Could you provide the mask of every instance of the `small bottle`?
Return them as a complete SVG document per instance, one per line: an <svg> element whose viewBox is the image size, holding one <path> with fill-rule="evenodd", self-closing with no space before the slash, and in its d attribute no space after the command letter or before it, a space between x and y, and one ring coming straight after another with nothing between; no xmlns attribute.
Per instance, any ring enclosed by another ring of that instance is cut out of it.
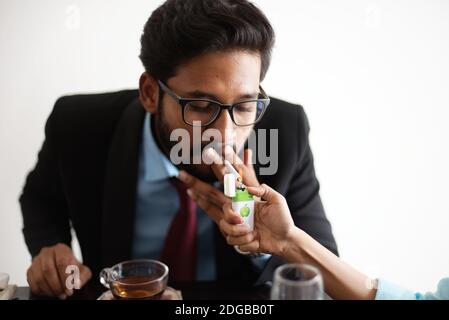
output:
<svg viewBox="0 0 449 320"><path fill-rule="evenodd" d="M252 195L251 195L242 183L237 189L235 185L238 179L233 173L229 173L224 175L224 194L228 197L232 199L232 209L240 215L244 222L249 228L252 232L254 228L254 200Z"/></svg>
<svg viewBox="0 0 449 320"><path fill-rule="evenodd" d="M246 188L242 189L238 188L235 195L232 199L232 209L240 215L246 225L249 227L250 231L253 231L254 227L254 201L253 197Z"/></svg>

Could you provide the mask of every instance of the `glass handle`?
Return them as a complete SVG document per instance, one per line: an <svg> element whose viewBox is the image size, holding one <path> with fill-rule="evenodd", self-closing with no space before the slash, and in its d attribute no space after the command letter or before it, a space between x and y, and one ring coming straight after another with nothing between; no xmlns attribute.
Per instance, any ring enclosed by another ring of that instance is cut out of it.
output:
<svg viewBox="0 0 449 320"><path fill-rule="evenodd" d="M100 277L100 281L106 288L110 289L110 284L112 277L112 270L109 268L105 268L101 270L99 277Z"/></svg>

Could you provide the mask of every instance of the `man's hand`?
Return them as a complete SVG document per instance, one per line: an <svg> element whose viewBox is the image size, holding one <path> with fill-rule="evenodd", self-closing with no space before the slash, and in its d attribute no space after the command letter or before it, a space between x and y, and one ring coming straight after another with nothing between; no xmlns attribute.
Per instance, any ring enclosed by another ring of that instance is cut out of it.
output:
<svg viewBox="0 0 449 320"><path fill-rule="evenodd" d="M243 183L248 186L259 186L259 183L253 167L252 160L252 149L245 149L243 155L244 157L243 162L230 146L226 145L223 150L224 155L226 160L228 160L240 174L243 179ZM211 162L211 167L215 175L219 181L223 181L224 176L227 172L223 159L220 156L214 149L211 148L204 151L204 155L210 164Z"/></svg>
<svg viewBox="0 0 449 320"><path fill-rule="evenodd" d="M202 209L203 209L214 222L218 224L220 220L222 215L222 211L221 206L225 203L230 201L221 191L217 189L213 186L191 175L184 171L181 171L179 175L179 179L185 183L188 187L187 192L188 196Z"/></svg>
<svg viewBox="0 0 449 320"><path fill-rule="evenodd" d="M200 180L184 171L181 171L178 178L185 183L188 188L187 193L196 203L201 208L205 211L218 226L223 216L222 208L225 203L230 203L231 200L213 186ZM250 186L260 186L251 162L252 154L251 148L244 151L244 162L239 158L229 146L224 149L225 158L228 159L242 176L244 184ZM226 173L226 169L220 156L214 150L213 153L207 154L212 163L211 166L214 173L219 181L223 181L224 174Z"/></svg>
<svg viewBox="0 0 449 320"><path fill-rule="evenodd" d="M49 247L42 248L38 255L34 257L31 265L27 272L27 280L33 294L57 297L60 299L65 299L73 294L73 290L66 287L66 278L70 275L66 273L67 266L74 265L79 268L80 284L82 288L92 276L90 269L86 266L81 264L75 257L71 249L65 244L59 243L59 244Z"/></svg>

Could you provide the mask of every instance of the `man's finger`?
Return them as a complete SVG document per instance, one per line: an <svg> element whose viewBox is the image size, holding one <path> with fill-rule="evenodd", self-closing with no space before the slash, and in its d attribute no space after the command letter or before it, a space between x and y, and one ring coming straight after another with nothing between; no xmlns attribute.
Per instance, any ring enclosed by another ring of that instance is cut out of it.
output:
<svg viewBox="0 0 449 320"><path fill-rule="evenodd" d="M228 145L223 147L223 151L224 159L219 155L214 149L211 148L205 151L206 158L211 164L212 170L219 181L223 181L225 173L228 173L228 170L224 164L224 160L225 159L229 161L231 164L236 163L241 163L241 159L235 159L235 154L232 148Z"/></svg>
<svg viewBox="0 0 449 320"><path fill-rule="evenodd" d="M244 150L244 157L243 161L246 167L247 166L249 168L253 168L253 163L252 159L253 153L252 149L248 149L250 148Z"/></svg>
<svg viewBox="0 0 449 320"><path fill-rule="evenodd" d="M213 147L209 147L203 151L203 157L205 164L210 165L216 164L217 165L223 165L223 160L222 158Z"/></svg>
<svg viewBox="0 0 449 320"><path fill-rule="evenodd" d="M92 273L90 269L86 266L81 264L79 265L80 271L80 284L82 288L92 277Z"/></svg>
<svg viewBox="0 0 449 320"><path fill-rule="evenodd" d="M208 214L211 219L216 223L218 224L220 220L222 217L222 213L219 206L217 206L204 197L197 193L191 189L188 189L187 192L188 196L207 214Z"/></svg>
<svg viewBox="0 0 449 320"><path fill-rule="evenodd" d="M238 165L243 164L243 162L230 145L226 145L225 147L224 145L224 151L225 159L229 161L230 163L234 165Z"/></svg>
<svg viewBox="0 0 449 320"><path fill-rule="evenodd" d="M64 293L64 289L58 275L58 270L56 266L54 254L54 250L49 250L47 254L43 255L40 260L42 272L45 278L47 284L54 296L56 296L61 299L65 299L66 297Z"/></svg>
<svg viewBox="0 0 449 320"><path fill-rule="evenodd" d="M206 196L217 205L222 206L222 204L229 200L222 192L209 184L202 181L184 171L180 171L179 175L179 179L188 187L186 188L194 189L195 192L203 194Z"/></svg>
<svg viewBox="0 0 449 320"><path fill-rule="evenodd" d="M36 284L43 295L50 296L54 296L54 295L48 284L46 280L39 261L39 265L38 265L33 269L33 273Z"/></svg>
<svg viewBox="0 0 449 320"><path fill-rule="evenodd" d="M232 201L226 197L218 190L214 188L208 192L201 192L200 190L188 189L197 194L198 196L203 198L212 204L218 207L220 207L225 203L229 203Z"/></svg>
<svg viewBox="0 0 449 320"><path fill-rule="evenodd" d="M224 176L227 172L227 170L225 166L221 164L213 164L212 163L211 168L214 174L218 180L219 181L223 181L224 177Z"/></svg>
<svg viewBox="0 0 449 320"><path fill-rule="evenodd" d="M75 257L72 250L67 246L62 244L55 247L55 263L57 267L58 271L59 278L62 284L64 289L67 296L71 296L73 294L73 290L68 288L67 289L66 280L69 275L66 271L68 266L78 266L79 263Z"/></svg>
<svg viewBox="0 0 449 320"><path fill-rule="evenodd" d="M252 149L245 149L243 153L243 162L241 159L234 151L230 146L226 146L225 153L226 159L228 159L239 173L242 177L244 185L254 186L258 186L259 184L252 162Z"/></svg>
<svg viewBox="0 0 449 320"><path fill-rule="evenodd" d="M204 157L207 163L211 165L212 170L219 181L223 181L224 175L229 172L224 164L224 160L225 159L235 166L243 164L242 160L236 155L232 147L228 145L225 146L223 146L223 150L224 159L216 152L216 150L212 148L209 148L204 151Z"/></svg>
<svg viewBox="0 0 449 320"><path fill-rule="evenodd" d="M27 271L27 281L30 287L31 292L36 295L42 295L43 293L38 285L37 285L34 274L33 273L32 267L30 267Z"/></svg>

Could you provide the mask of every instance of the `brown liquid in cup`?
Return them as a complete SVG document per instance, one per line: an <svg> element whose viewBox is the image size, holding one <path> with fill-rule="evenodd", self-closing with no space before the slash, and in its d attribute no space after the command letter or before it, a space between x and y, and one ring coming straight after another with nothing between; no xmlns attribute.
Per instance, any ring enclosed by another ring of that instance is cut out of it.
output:
<svg viewBox="0 0 449 320"><path fill-rule="evenodd" d="M160 300L164 291L166 287L163 282L147 283L154 280L158 277L144 276L130 276L128 277L122 278L117 281L113 281L111 284L111 291L115 298L121 300L135 300L139 299L150 300Z"/></svg>

